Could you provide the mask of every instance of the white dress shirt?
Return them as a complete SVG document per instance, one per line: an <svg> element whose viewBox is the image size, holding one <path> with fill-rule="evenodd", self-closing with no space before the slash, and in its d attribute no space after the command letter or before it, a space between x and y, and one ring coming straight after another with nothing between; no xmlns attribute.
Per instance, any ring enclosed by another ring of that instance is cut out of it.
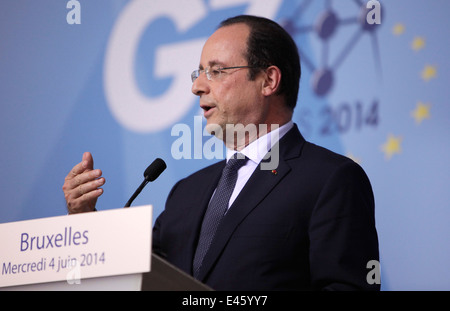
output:
<svg viewBox="0 0 450 311"><path fill-rule="evenodd" d="M249 159L245 165L238 170L238 175L236 184L229 202L228 208L230 207L248 180L261 161L272 148L294 125L292 121L289 122L259 138L251 143L239 152L243 154ZM227 149L227 161L238 151Z"/></svg>

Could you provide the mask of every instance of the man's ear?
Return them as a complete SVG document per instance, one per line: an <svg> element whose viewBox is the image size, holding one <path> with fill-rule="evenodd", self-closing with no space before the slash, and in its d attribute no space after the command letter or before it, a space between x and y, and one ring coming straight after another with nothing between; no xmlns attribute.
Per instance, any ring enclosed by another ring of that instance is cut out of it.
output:
<svg viewBox="0 0 450 311"><path fill-rule="evenodd" d="M269 96L275 94L276 94L280 87L281 83L281 73L280 69L276 66L270 66L265 70L265 74L264 76L265 78L263 82L262 91L264 96Z"/></svg>

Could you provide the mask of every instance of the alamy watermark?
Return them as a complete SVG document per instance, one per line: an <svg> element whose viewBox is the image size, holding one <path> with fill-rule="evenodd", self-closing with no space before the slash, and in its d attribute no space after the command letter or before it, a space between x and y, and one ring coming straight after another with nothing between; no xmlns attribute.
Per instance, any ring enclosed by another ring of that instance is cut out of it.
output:
<svg viewBox="0 0 450 311"><path fill-rule="evenodd" d="M370 0L366 3L366 7L368 10L366 17L366 22L371 25L376 24L381 24L381 3L376 0ZM77 0L69 0L66 5L66 8L70 10L66 16L66 20L69 25L81 24L81 3Z"/></svg>
<svg viewBox="0 0 450 311"><path fill-rule="evenodd" d="M74 284L78 285L81 284L81 268L80 264L76 258L72 258L72 260L66 262L67 267L65 267L70 269L66 275L66 280L69 285L74 285Z"/></svg>
<svg viewBox="0 0 450 311"><path fill-rule="evenodd" d="M75 0L69 0L66 5L66 8L70 10L67 14L66 16L66 20L69 25L80 24L81 24L81 5L79 1Z"/></svg>
<svg viewBox="0 0 450 311"><path fill-rule="evenodd" d="M368 269L372 269L367 273L366 277L366 280L369 285L377 284L381 284L381 277L380 262L377 260L371 260L367 262L366 267Z"/></svg>
<svg viewBox="0 0 450 311"><path fill-rule="evenodd" d="M203 127L202 116L195 116L194 119L193 131L188 124L181 123L173 125L170 136L177 137L173 142L171 148L171 154L173 158L177 160L182 159L225 159L225 148L234 149L239 151L250 143L254 142L256 144L255 148L251 148L250 152L255 152L267 151L261 162L261 170L272 170L278 168L279 158L279 145L276 143L279 139L279 132L274 130L280 127L277 123L272 125L262 124L257 125L253 124L244 125L242 124L227 124L223 127L216 124L209 124ZM271 135L266 135L269 131Z"/></svg>
<svg viewBox="0 0 450 311"><path fill-rule="evenodd" d="M366 22L371 25L376 24L378 25L381 24L381 5L379 1L373 0L371 0L367 2L366 7L369 11L367 13L366 18Z"/></svg>

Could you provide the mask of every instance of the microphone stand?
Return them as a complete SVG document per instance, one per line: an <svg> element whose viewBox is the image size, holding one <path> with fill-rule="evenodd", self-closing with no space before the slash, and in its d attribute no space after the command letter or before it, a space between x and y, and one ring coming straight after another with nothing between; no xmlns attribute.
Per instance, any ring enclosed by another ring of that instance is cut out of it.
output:
<svg viewBox="0 0 450 311"><path fill-rule="evenodd" d="M142 190L147 184L149 181L146 179L145 179L134 193L125 205L124 207L126 208L130 207L130 206L133 201L139 194Z"/></svg>

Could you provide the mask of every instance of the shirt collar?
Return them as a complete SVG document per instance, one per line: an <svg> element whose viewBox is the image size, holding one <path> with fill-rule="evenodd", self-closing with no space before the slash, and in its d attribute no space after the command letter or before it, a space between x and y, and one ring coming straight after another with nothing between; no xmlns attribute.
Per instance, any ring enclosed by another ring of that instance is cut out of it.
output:
<svg viewBox="0 0 450 311"><path fill-rule="evenodd" d="M259 164L264 157L271 149L294 125L292 119L289 122L283 125L260 137L241 150L240 153L244 154L248 158L255 163ZM226 157L227 161L238 151L235 150L227 149L227 153Z"/></svg>

